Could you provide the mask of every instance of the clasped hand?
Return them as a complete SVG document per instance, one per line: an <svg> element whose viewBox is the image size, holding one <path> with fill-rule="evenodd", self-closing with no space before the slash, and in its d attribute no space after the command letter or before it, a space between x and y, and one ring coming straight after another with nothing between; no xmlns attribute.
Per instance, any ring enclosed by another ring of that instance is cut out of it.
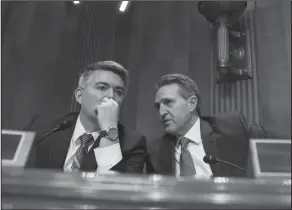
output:
<svg viewBox="0 0 292 210"><path fill-rule="evenodd" d="M98 114L97 115L98 122L101 130L106 130L110 128L111 127L117 127L119 114L119 106L117 102L111 98L106 97L99 101L95 107L97 111Z"/></svg>

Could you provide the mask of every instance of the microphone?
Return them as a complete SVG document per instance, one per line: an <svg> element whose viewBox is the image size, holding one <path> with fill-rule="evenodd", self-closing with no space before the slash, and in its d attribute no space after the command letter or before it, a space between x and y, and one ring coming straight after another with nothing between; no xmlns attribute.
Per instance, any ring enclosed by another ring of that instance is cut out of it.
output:
<svg viewBox="0 0 292 210"><path fill-rule="evenodd" d="M73 114L69 113L70 114L66 115L64 120L59 123L56 127L41 137L36 143L37 144L38 144L44 139L48 136L58 131L64 130L68 128L74 123L76 119L74 117L68 118L66 117L69 117Z"/></svg>
<svg viewBox="0 0 292 210"><path fill-rule="evenodd" d="M232 166L245 172L247 172L246 170L232 163L222 160L219 159L219 158L212 156L204 156L203 161L208 164L213 164L222 163Z"/></svg>

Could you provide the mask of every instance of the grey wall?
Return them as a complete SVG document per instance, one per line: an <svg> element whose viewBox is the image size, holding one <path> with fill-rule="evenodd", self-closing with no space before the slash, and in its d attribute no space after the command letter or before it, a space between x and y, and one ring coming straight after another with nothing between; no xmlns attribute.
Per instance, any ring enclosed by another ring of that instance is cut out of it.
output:
<svg viewBox="0 0 292 210"><path fill-rule="evenodd" d="M3 39L2 48L2 59L1 64L2 78L2 128L24 128L35 114L48 115L58 114L67 112L71 98L72 90L72 85L75 79L69 72L79 67L76 61L77 54L78 30L79 25L75 18L78 14L78 12L67 7L65 2L9 2L11 9L7 15L6 22L6 29L2 34Z"/></svg>
<svg viewBox="0 0 292 210"><path fill-rule="evenodd" d="M259 74L260 94L261 99L262 121L265 128L269 130L272 137L273 136L291 138L291 1L269 0L265 1L256 1L256 12L255 16L256 26L256 38L257 62Z"/></svg>

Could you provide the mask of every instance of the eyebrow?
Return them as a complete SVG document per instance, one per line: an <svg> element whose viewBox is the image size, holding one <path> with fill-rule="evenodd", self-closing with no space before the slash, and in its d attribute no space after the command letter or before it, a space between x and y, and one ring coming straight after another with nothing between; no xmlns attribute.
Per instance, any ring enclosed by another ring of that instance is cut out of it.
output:
<svg viewBox="0 0 292 210"><path fill-rule="evenodd" d="M95 85L99 85L112 86L108 83L106 82L96 82ZM124 87L118 86L114 86L115 89L119 89L124 91Z"/></svg>

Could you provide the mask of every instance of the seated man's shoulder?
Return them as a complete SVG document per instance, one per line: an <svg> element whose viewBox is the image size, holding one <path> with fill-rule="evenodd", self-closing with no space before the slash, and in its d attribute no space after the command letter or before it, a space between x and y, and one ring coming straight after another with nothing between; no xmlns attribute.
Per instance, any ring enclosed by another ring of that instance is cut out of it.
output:
<svg viewBox="0 0 292 210"><path fill-rule="evenodd" d="M215 116L217 119L232 120L238 120L242 118L245 118L243 114L241 112L237 111L229 111L231 112L227 112L221 113Z"/></svg>
<svg viewBox="0 0 292 210"><path fill-rule="evenodd" d="M143 135L143 134L136 130L125 126L123 124L119 124L118 127L119 132L123 135L127 136L138 137L142 137Z"/></svg>
<svg viewBox="0 0 292 210"><path fill-rule="evenodd" d="M155 137L147 139L147 152L150 153L157 153L159 151L160 147L164 145L163 141L171 140L169 138L168 140L168 135L166 134L161 134L163 135L159 135Z"/></svg>
<svg viewBox="0 0 292 210"><path fill-rule="evenodd" d="M213 120L210 120L216 124L221 123L226 123L231 125L231 127L234 123L237 124L241 124L241 125L246 127L247 125L247 120L243 113L242 113L238 111L232 111L228 112L220 113L216 115L209 117Z"/></svg>
<svg viewBox="0 0 292 210"><path fill-rule="evenodd" d="M230 132L231 133L237 132L242 134L246 134L247 129L248 131L248 126L247 121L245 117L241 112L236 111L232 111L230 112L226 112L222 113L212 116L202 117L203 121L204 119L209 123L210 123L213 128L217 128L215 129L219 132L228 133Z"/></svg>
<svg viewBox="0 0 292 210"><path fill-rule="evenodd" d="M146 147L146 138L143 134L138 131L131 128L126 128L124 125L120 124L118 125L119 135L123 142L128 144L129 142L129 145L137 144L142 145Z"/></svg>
<svg viewBox="0 0 292 210"><path fill-rule="evenodd" d="M155 138L151 138L147 139L147 147L156 147L158 143L161 139L162 138L156 137Z"/></svg>
<svg viewBox="0 0 292 210"><path fill-rule="evenodd" d="M230 122L239 121L246 121L246 119L244 115L241 112L237 111L232 111L228 112L221 113L214 115L202 116L201 119L210 123L214 123L224 121L232 121Z"/></svg>

